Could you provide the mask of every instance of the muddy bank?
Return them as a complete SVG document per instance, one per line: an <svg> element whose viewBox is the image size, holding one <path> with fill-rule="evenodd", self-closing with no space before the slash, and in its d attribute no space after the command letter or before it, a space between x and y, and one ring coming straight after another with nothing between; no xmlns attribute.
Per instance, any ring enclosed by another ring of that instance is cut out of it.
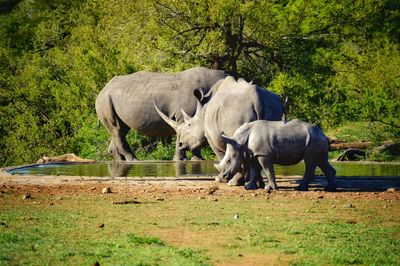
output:
<svg viewBox="0 0 400 266"><path fill-rule="evenodd" d="M300 192L293 190L297 186L302 177L300 176L277 176L277 183L280 189L276 192L268 193L264 190L260 189L252 191L247 191L242 187L231 187L224 183L218 183L206 176L202 181L201 177L194 180L183 180L169 177L154 179L139 179L92 177L66 176L46 176L12 175L5 173L3 170L0 174L0 192L5 193L9 191L13 191L19 193L42 193L59 195L70 194L88 195L102 193L103 188L110 187L112 193L147 195L153 197L158 197L168 195L176 197L189 197L189 196L210 198L227 197L267 197L273 195L279 196L302 197L350 197L348 198L369 197L379 199L385 199L396 200L400 199L400 177L352 177L337 177L338 192L325 192L323 188L326 180L322 177L317 177L315 181L310 185L310 191L306 192Z"/></svg>

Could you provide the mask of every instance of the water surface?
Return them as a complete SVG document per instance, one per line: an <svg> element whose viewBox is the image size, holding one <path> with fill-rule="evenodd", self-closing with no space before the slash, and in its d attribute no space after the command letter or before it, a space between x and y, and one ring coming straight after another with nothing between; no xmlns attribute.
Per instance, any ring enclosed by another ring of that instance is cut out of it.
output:
<svg viewBox="0 0 400 266"><path fill-rule="evenodd" d="M40 164L10 169L6 171L12 174L31 175L43 176L41 175L70 176L113 177L128 177L132 178L153 177L167 177L184 178L202 176L216 176L218 173L213 164L216 162L208 161L194 162L188 161L182 162L160 161L153 162L145 161L133 162L128 163L118 162L75 163L56 163ZM400 164L388 163L371 163L349 162L333 162L332 164L337 172L337 176L350 177L400 177ZM274 165L276 175L303 175L304 171L304 164L300 163L293 166L284 166ZM317 169L316 175L323 175L321 171Z"/></svg>

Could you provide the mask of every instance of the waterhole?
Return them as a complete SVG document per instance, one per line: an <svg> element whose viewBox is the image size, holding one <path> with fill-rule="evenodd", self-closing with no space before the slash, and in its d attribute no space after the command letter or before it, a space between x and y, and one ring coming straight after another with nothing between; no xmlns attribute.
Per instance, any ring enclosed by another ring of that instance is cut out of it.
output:
<svg viewBox="0 0 400 266"><path fill-rule="evenodd" d="M139 162L107 162L85 163L55 163L39 164L6 169L7 172L11 174L41 176L74 176L105 177L150 178L163 177L186 178L196 177L212 178L219 174L213 165L216 162L208 161L193 162L191 161L178 162L164 161L141 161ZM332 162L333 167L337 170L337 176L346 177L387 177L400 178L400 164L396 163L377 163L343 162ZM303 175L304 171L304 164L300 163L292 166L284 166L274 165L276 175L282 175L286 176L297 175ZM323 175L321 171L317 169L316 175Z"/></svg>

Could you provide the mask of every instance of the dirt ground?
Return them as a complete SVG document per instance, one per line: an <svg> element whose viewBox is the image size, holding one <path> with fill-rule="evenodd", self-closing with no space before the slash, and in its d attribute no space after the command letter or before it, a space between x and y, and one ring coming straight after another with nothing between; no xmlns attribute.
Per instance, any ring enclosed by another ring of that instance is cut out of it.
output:
<svg viewBox="0 0 400 266"><path fill-rule="evenodd" d="M305 192L301 192L293 190L301 179L301 176L278 176L277 181L280 190L269 193L262 189L247 191L242 187L231 187L226 184L208 180L184 180L180 181L174 180L159 180L155 181L149 180L118 179L116 180L112 179L59 176L47 176L11 175L4 172L0 174L0 193L16 193L22 195L26 193L36 193L54 195L90 195L102 193L103 189L109 187L113 193L132 196L133 195L139 195L145 197L155 198L160 197L177 198L198 197L213 200L219 197L223 198L228 197L268 197L272 195L275 197L308 198L312 199L315 198L356 199L368 199L400 201L400 177L395 179L378 179L374 180L358 178L354 179L337 179L338 187L338 192L325 192L323 189L323 178L317 178L315 182L310 185L310 190Z"/></svg>

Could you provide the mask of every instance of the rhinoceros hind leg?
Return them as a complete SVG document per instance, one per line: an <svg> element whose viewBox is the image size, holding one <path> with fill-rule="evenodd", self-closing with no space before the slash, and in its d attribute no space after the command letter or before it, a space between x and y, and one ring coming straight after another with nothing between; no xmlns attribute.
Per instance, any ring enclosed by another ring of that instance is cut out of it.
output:
<svg viewBox="0 0 400 266"><path fill-rule="evenodd" d="M115 159L116 160L122 160L131 161L136 160L136 159L126 139L126 136L130 129L129 127L125 125L122 121L119 121L119 128L115 128L111 131L112 139L109 148L109 152Z"/></svg>
<svg viewBox="0 0 400 266"><path fill-rule="evenodd" d="M326 177L328 184L325 188L326 191L330 191L332 192L336 191L337 187L335 180L336 171L329 163L327 159L326 159L318 165L324 173Z"/></svg>
<svg viewBox="0 0 400 266"><path fill-rule="evenodd" d="M305 163L305 172L302 181L301 181L299 186L297 189L297 190L302 191L308 191L308 189L309 183L313 181L315 176L315 173L316 165L313 161L306 158L304 159Z"/></svg>

